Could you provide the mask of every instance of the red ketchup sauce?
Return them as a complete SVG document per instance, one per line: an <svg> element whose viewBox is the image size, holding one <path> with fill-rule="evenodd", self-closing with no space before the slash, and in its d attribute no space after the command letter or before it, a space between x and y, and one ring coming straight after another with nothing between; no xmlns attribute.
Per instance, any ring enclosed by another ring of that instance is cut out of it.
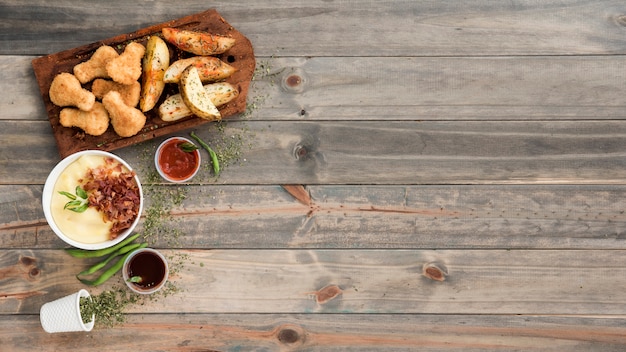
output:
<svg viewBox="0 0 626 352"><path fill-rule="evenodd" d="M160 151L158 158L158 163L163 173L167 175L171 179L177 181L183 180L189 178L196 170L199 166L199 162L198 151L189 152L185 152L178 146L186 142L186 141L174 139L165 144Z"/></svg>

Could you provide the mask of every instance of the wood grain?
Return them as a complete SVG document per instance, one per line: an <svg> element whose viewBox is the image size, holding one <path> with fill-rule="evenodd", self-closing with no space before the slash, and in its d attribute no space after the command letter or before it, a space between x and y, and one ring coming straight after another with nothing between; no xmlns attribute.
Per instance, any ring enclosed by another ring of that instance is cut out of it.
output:
<svg viewBox="0 0 626 352"><path fill-rule="evenodd" d="M96 329L87 334L47 334L41 329L38 315L17 315L0 321L0 333L6 343L14 347L15 352L29 351L75 350L94 344L102 351L132 350L137 351L246 351L250 350L289 351L299 350L314 351L344 351L349 350L372 351L384 350L403 351L425 350L432 351L509 351L513 349L529 351L561 351L586 352L592 350L615 352L622 351L626 342L625 319L622 315L609 319L581 316L559 317L553 316L416 315L291 314L132 314L125 325L112 329Z"/></svg>
<svg viewBox="0 0 626 352"><path fill-rule="evenodd" d="M9 350L198 351L624 351L626 346L625 275L626 170L624 149L626 92L624 66L626 14L621 0L590 0L490 2L484 1L294 1L218 2L210 4L253 43L257 64L247 101L251 109L222 126L210 124L196 132L213 146L235 140L237 157L225 166L217 180L206 167L190 185L168 185L155 178L151 159L158 139L116 151L137 169L146 188L166 197L187 196L161 223L163 234L151 234L147 212L137 230L149 234L150 245L166 252L174 270L171 281L182 291L128 308L127 324L84 334L46 334L41 328L38 313L41 304L83 287L74 279L75 272L93 261L71 259L60 249L66 247L46 225L40 205L42 184L59 157L30 63L32 59L208 9L206 1L188 0L175 3L113 1L93 3L4 0L0 6L0 91L0 180L0 341ZM88 289L94 294L123 283L116 278L102 287Z"/></svg>
<svg viewBox="0 0 626 352"><path fill-rule="evenodd" d="M344 120L349 121L377 120L500 121L610 120L623 118L623 108L626 104L626 92L623 83L626 79L620 56L530 56L509 56L505 57L462 57L444 58L404 57L324 57L300 58L260 57L247 102L251 105L249 117L255 120L330 121ZM18 94L0 97L0 108L5 112L0 119L21 120L40 120L47 119L42 102L34 97L39 91L28 60L20 56L0 56L0 88L14 91Z"/></svg>
<svg viewBox="0 0 626 352"><path fill-rule="evenodd" d="M626 162L623 142L626 132L626 121L504 121L496 123L477 121L422 121L406 121L322 122L267 122L251 121L231 122L223 129L202 129L196 131L204 140L218 140L226 136L239 136L245 139L240 160L224 170L220 177L220 183L237 184L552 184L622 184L626 178ZM0 174L2 184L43 184L49 172L60 159L54 152L54 140L51 136L47 122L31 121L0 121L0 129L11 135L10 139L0 141L4 155L19 155L19 158L4 158ZM136 169L153 168L152 156L142 154L145 148L154 148L163 138L147 142L136 149L122 149L117 153ZM10 143L19 139L23 144ZM31 152L22 153L25 148ZM200 177L194 182L202 182Z"/></svg>
<svg viewBox="0 0 626 352"><path fill-rule="evenodd" d="M44 0L31 1L27 4L16 0L4 0L0 12L0 21L13 34L0 40L0 53L42 55L78 46L123 33L131 32L151 24L167 21L214 6L237 28L250 36L259 55L306 56L422 56L555 55L622 54L626 49L623 34L625 23L622 2L614 0L573 0L538 3L532 0L517 1L513 4L496 2L455 0L439 3L407 1L393 2L367 2L366 6L360 6L358 2L330 2L321 0L293 2L221 2L212 6L201 0L185 1L184 6L173 6L148 2L129 3L118 0L84 6L68 3L52 7Z"/></svg>
<svg viewBox="0 0 626 352"><path fill-rule="evenodd" d="M473 248L494 249L502 248L565 249L626 249L625 214L626 190L624 186L574 185L568 186L416 186L406 185L390 186L307 186L312 205L304 206L279 186L226 186L208 185L183 187L187 197L181 205L172 207L172 217L165 220L161 227L166 232L176 229L184 233L175 242L162 238L152 239L157 246L205 249L216 248L289 248L298 249L313 248L346 249L372 248L387 249ZM0 186L0 248L27 248L50 249L65 246L47 226L40 203L42 186ZM143 223L155 193L147 192L147 208L137 230L144 233ZM168 192L172 187L163 185L156 188L153 192Z"/></svg>
<svg viewBox="0 0 626 352"><path fill-rule="evenodd" d="M544 315L566 314L589 315L599 314L626 315L622 295L611 293L626 290L626 268L624 264L624 250L343 250L173 250L161 249L172 269L170 280L180 292L148 300L141 304L128 307L128 312L137 313L340 313L363 314L509 314ZM91 265L93 261L71 258L63 250L30 250L26 251L2 251L0 257L4 302L0 307L2 314L35 314L43 303L72 293L84 286L75 278L76 273ZM423 266L434 262L447 272L445 281L437 281L423 275ZM123 284L119 276L98 288L89 288L92 293ZM339 292L328 299L319 299L328 286L336 286Z"/></svg>

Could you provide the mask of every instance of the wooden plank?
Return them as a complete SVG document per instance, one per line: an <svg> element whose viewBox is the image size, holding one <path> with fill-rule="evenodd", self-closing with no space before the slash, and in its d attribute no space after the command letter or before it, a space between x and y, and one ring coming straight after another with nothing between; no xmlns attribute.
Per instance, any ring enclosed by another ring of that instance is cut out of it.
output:
<svg viewBox="0 0 626 352"><path fill-rule="evenodd" d="M626 44L623 40L623 30L626 23L621 2L612 0L541 2L526 0L509 3L482 1L448 1L441 3L407 1L395 2L368 2L365 7L351 2L331 2L319 1L257 2L253 4L221 3L217 8L230 23L251 38L257 52L265 56L279 54L289 56L416 56L519 55L622 54L626 49ZM78 46L204 10L215 5L199 0L180 2L178 6L165 6L139 3L133 4L118 0L95 4L90 2L50 5L43 0L31 1L27 5L15 0L4 1L0 9L0 19L7 34L0 42L1 54L47 54Z"/></svg>
<svg viewBox="0 0 626 352"><path fill-rule="evenodd" d="M278 186L236 186L208 185L185 187L160 186L146 189L147 205L137 231L149 237L157 247L206 248L309 248L350 249L369 248L392 249L497 248L572 249L626 249L625 235L626 219L626 187L585 185L554 186L306 186L305 191L312 196L310 205L304 205ZM41 249L61 248L66 245L57 238L46 223L41 206L41 186L0 186L0 248L26 248ZM183 203L161 202L159 194L186 195ZM160 218L156 226L144 226L145 222L155 223L155 212L171 208L171 216ZM162 234L153 236L157 229Z"/></svg>
<svg viewBox="0 0 626 352"><path fill-rule="evenodd" d="M248 99L250 118L257 120L289 120L300 121L323 120L335 121L394 120L463 120L467 121L534 120L578 120L623 119L626 93L623 83L626 79L622 58L618 56L591 56L569 57L540 56L514 57L462 57L440 58L412 57L370 57L258 58L257 69ZM20 120L47 120L28 58L19 56L0 56L0 89L18 93L0 97L1 119Z"/></svg>
<svg viewBox="0 0 626 352"><path fill-rule="evenodd" d="M17 119L30 120L39 120L46 116L43 102L37 94L37 85L33 71L30 62L35 57L25 56L0 56L0 90L3 92L11 92L11 94L0 94L0 119L13 120ZM3 138L12 138L9 136L3 136Z"/></svg>
<svg viewBox="0 0 626 352"><path fill-rule="evenodd" d="M626 161L623 143L626 133L626 121L517 121L487 122L475 121L453 122L366 121L361 123L320 121L285 122L244 121L227 123L227 127L198 130L198 134L215 145L241 139L236 151L241 153L238 161L224 169L218 182L228 184L504 184L622 184L626 178ZM43 184L49 172L59 160L47 121L20 122L14 121L0 121L0 128L9 138L0 141L1 158L0 179L1 184ZM117 153L138 170L149 170L154 167L151 151L161 139L157 139L135 148L123 148ZM202 176L193 182L204 182Z"/></svg>
<svg viewBox="0 0 626 352"><path fill-rule="evenodd" d="M256 81L256 97L266 97L256 117L270 116L275 119L318 120L499 120L608 119L622 118L626 101L623 83L626 77L622 69L623 60L616 56L557 57L552 56L500 57L395 57L391 58L371 57L346 58L328 57L300 58L278 58L267 61L259 60L271 71L262 79Z"/></svg>
<svg viewBox="0 0 626 352"><path fill-rule="evenodd" d="M412 314L519 314L542 315L565 314L590 315L626 315L623 292L626 288L625 250L312 250L163 250L171 265L171 282L181 294L162 295L128 307L128 312L139 313L289 313ZM2 271L2 314L35 314L43 303L64 296L84 287L75 277L77 272L90 265L90 261L74 258L59 250L12 250L0 250L0 267ZM118 276L97 289L89 289L93 293L114 286L124 285Z"/></svg>
<svg viewBox="0 0 626 352"><path fill-rule="evenodd" d="M112 351L128 350L139 351L240 351L265 350L272 351L289 350L324 351L413 351L417 349L432 351L507 351L514 350L537 351L622 351L626 346L626 321L625 317L601 318L578 316L570 317L498 315L365 315L331 314L284 315L278 314L129 314L126 324L111 329L97 328L89 333L67 334L47 334L41 329L38 315L20 315L3 317L0 321L0 334L4 345L16 352L27 351L87 350Z"/></svg>

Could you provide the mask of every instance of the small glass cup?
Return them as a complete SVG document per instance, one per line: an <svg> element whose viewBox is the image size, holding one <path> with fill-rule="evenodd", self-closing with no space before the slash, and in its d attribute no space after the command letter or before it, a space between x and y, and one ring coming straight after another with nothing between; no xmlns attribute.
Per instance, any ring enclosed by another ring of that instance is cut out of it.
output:
<svg viewBox="0 0 626 352"><path fill-rule="evenodd" d="M161 289L165 284L168 278L169 265L166 259L161 253L154 249L150 248L143 248L135 251L126 259L122 271L123 279L128 287L134 292L140 294L151 294Z"/></svg>

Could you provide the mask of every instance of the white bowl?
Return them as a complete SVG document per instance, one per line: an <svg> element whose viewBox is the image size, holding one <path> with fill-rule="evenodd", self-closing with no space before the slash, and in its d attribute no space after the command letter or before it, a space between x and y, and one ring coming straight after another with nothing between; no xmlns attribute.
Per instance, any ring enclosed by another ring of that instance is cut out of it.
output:
<svg viewBox="0 0 626 352"><path fill-rule="evenodd" d="M164 179L170 182L175 183L179 183L186 182L192 179L196 175L200 168L202 160L201 159L201 155L199 149L195 150L194 153L197 160L197 164L193 172L189 176L185 178L177 179L171 177L164 172L161 167L159 160L163 149L165 145L173 141L187 142L195 145L192 141L184 137L172 137L163 141L159 146L156 151L154 160L155 166L160 176Z"/></svg>
<svg viewBox="0 0 626 352"><path fill-rule="evenodd" d="M49 225L58 237L68 244L81 249L90 250L96 250L111 247L122 241L131 234L138 223L142 214L144 201L141 183L136 175L135 178L139 191L140 202L138 211L138 215L130 227L118 235L115 239L94 243L86 243L80 242L66 236L56 224L51 211L51 203L55 185L62 172L72 163L82 156L87 155L93 155L113 158L124 166L130 171L133 169L121 158L113 154L104 151L96 150L88 150L75 153L60 161L53 169L50 173L44 185L42 197L42 204L45 217Z"/></svg>

